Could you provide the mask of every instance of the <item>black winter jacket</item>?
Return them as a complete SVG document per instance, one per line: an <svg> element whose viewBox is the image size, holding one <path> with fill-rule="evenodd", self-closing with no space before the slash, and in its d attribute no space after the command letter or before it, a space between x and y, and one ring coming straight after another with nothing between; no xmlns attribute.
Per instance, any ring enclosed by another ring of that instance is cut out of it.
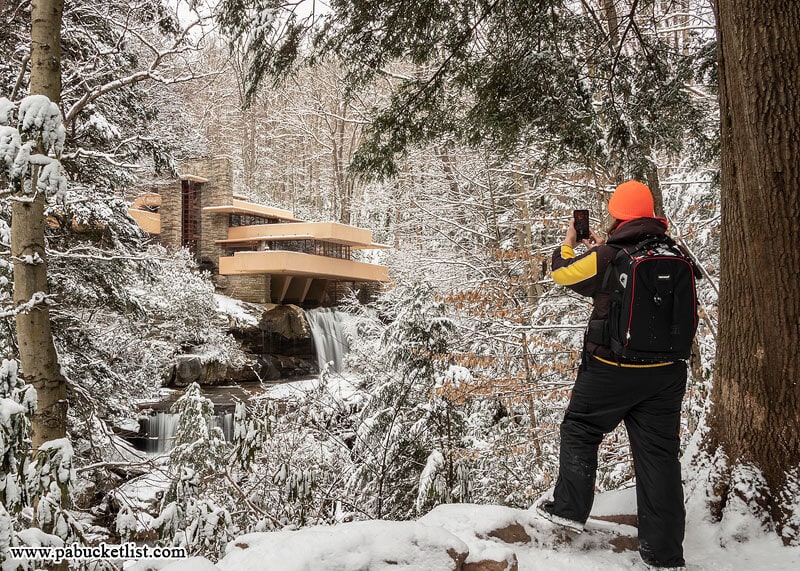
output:
<svg viewBox="0 0 800 571"><path fill-rule="evenodd" d="M610 293L608 285L604 291L602 285L607 267L620 250L607 244L619 246L632 245L649 236L660 236L666 233L667 221L660 218L640 218L623 222L609 235L607 243L577 256L572 247L565 244L559 247L554 251L551 264L552 276L555 282L565 286L582 295L593 297L593 310L589 320L602 320L608 317ZM583 347L587 353L610 361L619 361L618 357L612 353L610 347L598 344L586 339Z"/></svg>

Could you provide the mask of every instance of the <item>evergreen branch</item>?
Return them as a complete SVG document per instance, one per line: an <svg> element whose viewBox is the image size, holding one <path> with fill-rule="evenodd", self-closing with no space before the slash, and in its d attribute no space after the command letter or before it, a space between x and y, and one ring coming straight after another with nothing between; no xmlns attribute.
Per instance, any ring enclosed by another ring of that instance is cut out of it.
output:
<svg viewBox="0 0 800 571"><path fill-rule="evenodd" d="M403 105L394 113L394 117L399 118L404 112L409 111L411 104L415 102L421 95L426 94L422 102L423 103L427 102L431 97L432 92L428 89L442 77L447 70L451 61L454 59L459 50L465 46L475 35L476 30L503 0L495 0L462 36L459 42L452 48L447 56L437 69L413 95L405 100Z"/></svg>
<svg viewBox="0 0 800 571"><path fill-rule="evenodd" d="M87 89L86 94L71 106L64 119L64 126L71 125L81 111L88 105L97 99L110 92L117 90L126 86L135 84L143 81L150 80L166 85L183 83L221 74L217 71L199 74L191 74L181 77L169 78L165 78L156 72L154 66L149 69L140 71L130 75L91 89Z"/></svg>
<svg viewBox="0 0 800 571"><path fill-rule="evenodd" d="M87 150L79 146L75 151L62 156L62 159L77 159L81 157L101 159L112 165L124 169L139 170L150 169L142 164L121 162L114 159L114 152L106 152ZM137 136L134 140L140 140Z"/></svg>
<svg viewBox="0 0 800 571"><path fill-rule="evenodd" d="M628 16L628 24L623 32L623 34L619 41L619 45L616 48L616 53L611 68L609 82L614 78L616 70L621 54L623 48L625 44L625 39L632 26L635 26L634 18L637 6L638 6L638 0L634 0L632 4L630 12ZM644 44L641 44L643 48L644 50Z"/></svg>

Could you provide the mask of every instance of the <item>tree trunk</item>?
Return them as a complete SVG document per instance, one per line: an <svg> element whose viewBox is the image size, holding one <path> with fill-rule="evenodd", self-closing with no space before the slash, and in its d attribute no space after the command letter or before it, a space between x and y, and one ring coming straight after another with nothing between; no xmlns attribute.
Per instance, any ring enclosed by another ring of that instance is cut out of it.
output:
<svg viewBox="0 0 800 571"><path fill-rule="evenodd" d="M762 507L786 542L797 541L797 530L789 529L790 510L780 509L787 475L800 465L800 302L798 216L800 209L800 23L800 4L793 0L718 0L715 6L719 39L722 197L720 315L716 367L707 445L712 451L721 448L731 464L751 464L761 470L768 490Z"/></svg>
<svg viewBox="0 0 800 571"><path fill-rule="evenodd" d="M605 18L608 24L609 38L609 44L613 55L616 55L620 40L619 37L619 20L616 8L615 0L603 0L602 5L602 14Z"/></svg>
<svg viewBox="0 0 800 571"><path fill-rule="evenodd" d="M657 164L651 163L650 167L644 175L645 182L650 189L654 200L654 214L659 217L664 217L663 194L660 185L660 178L658 172Z"/></svg>
<svg viewBox="0 0 800 571"><path fill-rule="evenodd" d="M66 388L51 335L49 309L44 302L16 316L16 326L21 366L24 379L35 387L38 397L37 408L32 420L32 440L34 452L46 441L65 437L66 430ZM11 251L14 262L14 302L17 306L30 300L37 292L48 293L46 255L45 251L44 196L37 194L32 201L14 200L12 208ZM34 0L31 9L31 78L30 93L44 95L54 102L60 101L60 31L64 0ZM40 263L31 263L38 256Z"/></svg>

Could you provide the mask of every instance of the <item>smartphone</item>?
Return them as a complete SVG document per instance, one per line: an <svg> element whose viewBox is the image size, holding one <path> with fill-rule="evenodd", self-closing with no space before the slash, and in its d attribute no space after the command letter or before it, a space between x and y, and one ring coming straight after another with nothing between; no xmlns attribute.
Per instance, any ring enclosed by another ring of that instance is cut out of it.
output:
<svg viewBox="0 0 800 571"><path fill-rule="evenodd" d="M590 238L589 225L589 210L574 210L574 225L577 235L577 240L579 241Z"/></svg>

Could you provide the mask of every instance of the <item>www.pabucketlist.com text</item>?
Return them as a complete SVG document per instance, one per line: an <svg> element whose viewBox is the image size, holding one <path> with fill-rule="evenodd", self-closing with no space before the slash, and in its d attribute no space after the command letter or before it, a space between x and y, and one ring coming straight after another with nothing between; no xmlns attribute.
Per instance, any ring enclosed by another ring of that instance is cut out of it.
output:
<svg viewBox="0 0 800 571"><path fill-rule="evenodd" d="M61 547L27 547L17 546L8 548L8 554L11 559L59 562L63 560L72 561L131 559L180 559L188 557L184 547L154 547L146 545L140 545L130 542L120 545L107 544L103 543L96 546L86 546L74 543L70 545Z"/></svg>

